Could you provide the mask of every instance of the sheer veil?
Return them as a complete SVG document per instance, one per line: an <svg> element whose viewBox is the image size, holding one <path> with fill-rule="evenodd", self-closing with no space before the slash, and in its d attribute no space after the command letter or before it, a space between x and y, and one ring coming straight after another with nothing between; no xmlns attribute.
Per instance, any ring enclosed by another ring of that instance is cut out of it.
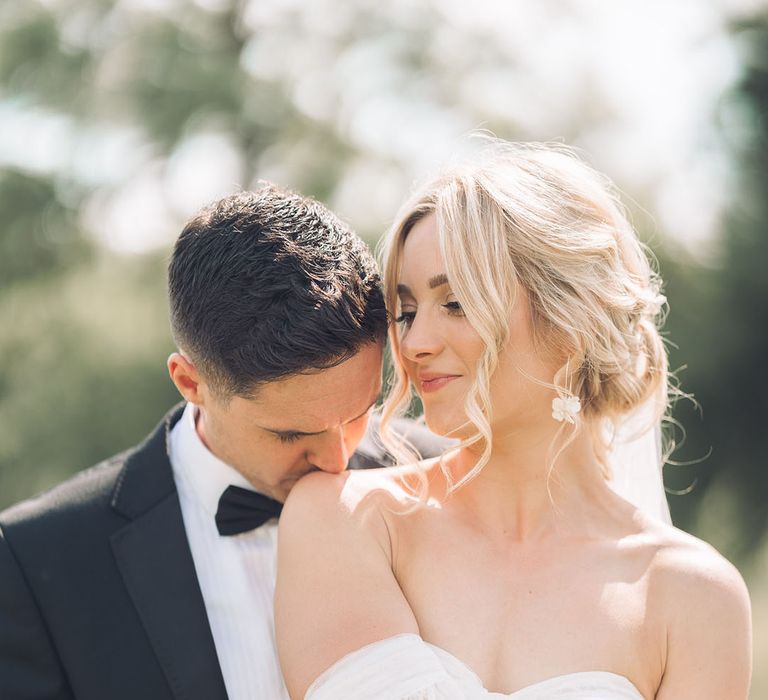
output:
<svg viewBox="0 0 768 700"><path fill-rule="evenodd" d="M664 487L662 471L663 463L660 422L654 419L654 402L648 402L637 409L625 419L617 432L613 447L608 455L612 471L612 477L608 484L620 495L648 514L664 522L671 524L671 518Z"/></svg>

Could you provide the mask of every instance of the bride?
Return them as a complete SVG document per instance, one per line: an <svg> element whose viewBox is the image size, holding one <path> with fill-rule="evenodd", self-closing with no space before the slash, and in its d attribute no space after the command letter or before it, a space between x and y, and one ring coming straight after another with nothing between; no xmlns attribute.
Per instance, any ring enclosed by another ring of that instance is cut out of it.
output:
<svg viewBox="0 0 768 700"><path fill-rule="evenodd" d="M626 423L646 417L644 428L651 445L668 397L666 353L656 325L664 299L635 234L609 184L564 147L496 143L477 161L454 167L413 194L386 238L384 272L390 310L398 319L390 334L396 379L384 407L383 426L409 403L411 386L422 401L426 423L433 432L459 440L441 459L381 470L310 474L293 489L281 518L275 628L287 686L292 698L331 699L567 698L571 700L735 700L747 698L751 663L749 599L739 572L708 545L664 522L665 506L654 449L631 467L629 501L611 486L617 470L627 472ZM630 497L650 488L638 509Z"/></svg>

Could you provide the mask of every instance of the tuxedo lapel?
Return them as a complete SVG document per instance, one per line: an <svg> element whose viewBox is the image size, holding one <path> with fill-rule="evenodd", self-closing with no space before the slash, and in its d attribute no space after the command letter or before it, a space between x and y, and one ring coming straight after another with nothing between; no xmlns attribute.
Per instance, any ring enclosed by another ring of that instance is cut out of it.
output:
<svg viewBox="0 0 768 700"><path fill-rule="evenodd" d="M167 453L167 433L181 413L175 410L149 439L127 459L113 497L112 507L132 520L111 536L111 545L123 580L174 695L179 700L227 700L226 691L183 523L180 506Z"/></svg>

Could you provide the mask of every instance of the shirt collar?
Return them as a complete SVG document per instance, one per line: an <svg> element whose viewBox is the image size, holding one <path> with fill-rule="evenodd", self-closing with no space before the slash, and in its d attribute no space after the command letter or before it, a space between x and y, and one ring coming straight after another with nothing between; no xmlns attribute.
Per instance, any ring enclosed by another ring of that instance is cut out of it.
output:
<svg viewBox="0 0 768 700"><path fill-rule="evenodd" d="M183 414L172 434L172 449L174 465L189 485L193 493L208 513L214 518L217 511L219 499L226 488L231 485L255 491L249 481L235 469L214 455L201 440L196 428L198 409L194 404L187 403Z"/></svg>

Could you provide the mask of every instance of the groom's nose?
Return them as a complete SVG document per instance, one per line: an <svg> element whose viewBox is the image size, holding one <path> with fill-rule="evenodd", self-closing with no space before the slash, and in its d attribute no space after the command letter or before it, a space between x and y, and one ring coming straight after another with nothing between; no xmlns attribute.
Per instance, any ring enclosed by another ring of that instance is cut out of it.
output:
<svg viewBox="0 0 768 700"><path fill-rule="evenodd" d="M308 456L310 463L317 468L328 473L340 473L346 469L349 458L349 453L345 437L345 431L343 426L334 430L330 430L316 438L317 442L313 447Z"/></svg>

